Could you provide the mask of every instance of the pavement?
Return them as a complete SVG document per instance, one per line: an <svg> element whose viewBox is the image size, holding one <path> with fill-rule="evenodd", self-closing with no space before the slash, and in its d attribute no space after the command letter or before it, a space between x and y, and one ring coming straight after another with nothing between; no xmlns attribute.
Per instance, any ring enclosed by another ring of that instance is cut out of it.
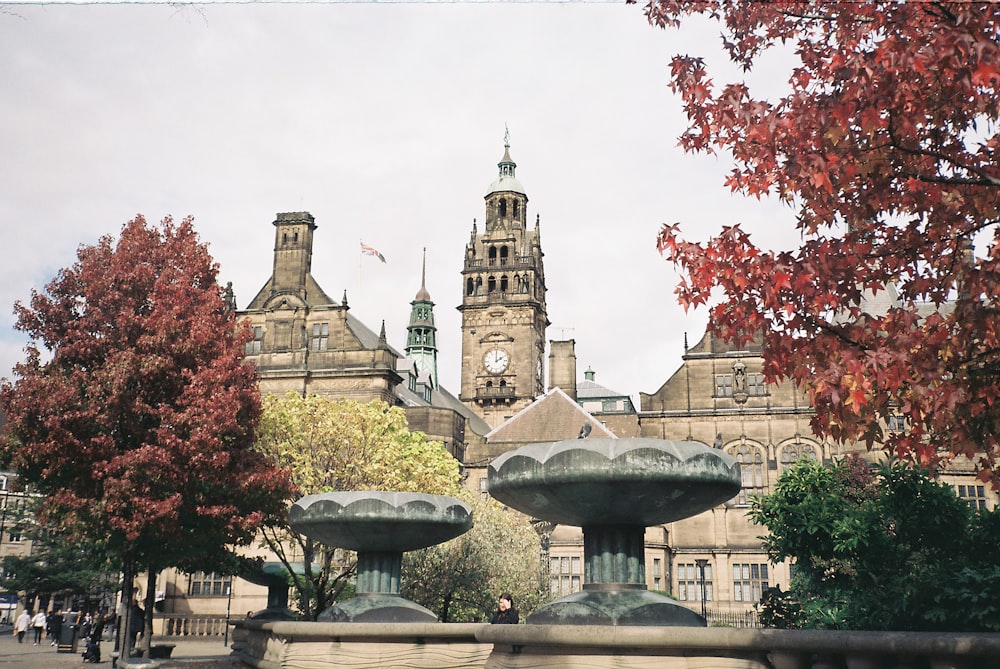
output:
<svg viewBox="0 0 1000 669"><path fill-rule="evenodd" d="M85 645L81 643L76 653L58 652L48 639L38 646L34 646L31 631L26 635L23 644L18 642L9 625L0 626L0 669L81 669L85 668L112 669L111 653L115 642L106 640L101 643L102 662L98 663L85 662L82 658ZM156 661L162 669L235 669L246 666L230 657L231 649L225 645L222 637L197 638L181 637L154 637L154 643L165 643L176 644L170 659Z"/></svg>

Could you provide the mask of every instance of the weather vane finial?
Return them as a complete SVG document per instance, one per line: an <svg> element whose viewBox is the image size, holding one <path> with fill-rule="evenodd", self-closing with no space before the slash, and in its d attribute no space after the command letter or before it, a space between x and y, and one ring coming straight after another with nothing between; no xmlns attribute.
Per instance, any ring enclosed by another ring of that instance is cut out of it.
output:
<svg viewBox="0 0 1000 669"><path fill-rule="evenodd" d="M509 130L507 125L505 122L505 125L504 144L505 148L509 148Z"/></svg>

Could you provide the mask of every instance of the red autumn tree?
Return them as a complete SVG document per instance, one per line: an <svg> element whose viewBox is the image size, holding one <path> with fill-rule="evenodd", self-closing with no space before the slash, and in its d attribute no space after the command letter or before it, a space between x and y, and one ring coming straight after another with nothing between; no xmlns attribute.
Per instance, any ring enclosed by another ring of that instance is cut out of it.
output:
<svg viewBox="0 0 1000 669"><path fill-rule="evenodd" d="M718 21L730 60L750 72L772 48L795 49L784 97L765 100L742 81L714 83L702 58L683 55L672 59L670 86L680 95L689 124L679 143L686 151L731 156L734 166L725 183L732 190L752 197L775 196L795 210L802 243L792 252L758 249L736 223L704 244L683 239L678 225L663 226L658 247L682 271L677 293L685 308L711 303L711 328L726 341L746 341L763 332L765 376L770 381L790 379L808 390L816 412L812 430L840 442L861 441L931 465L957 453L978 461L982 479L1000 483L996 467L1000 434L1000 321L995 297L1000 291L1000 249L995 242L1000 205L1000 40L1000 4L937 2L755 2L654 0L645 9L653 26L676 27L697 14ZM902 431L886 430L889 417L905 418ZM986 252L972 252L973 238L990 241Z"/></svg>
<svg viewBox="0 0 1000 669"><path fill-rule="evenodd" d="M176 226L169 217L157 228L139 216L125 225L116 245L109 235L92 246L81 246L75 265L61 271L43 292L33 292L29 305L16 304L17 328L31 337L26 360L15 368L16 381L3 380L0 402L8 422L0 456L45 497L40 517L82 541L99 544L121 560L127 586L138 569L153 575L165 567L213 571L230 555L226 547L250 542L262 521L283 512L290 485L287 473L275 467L254 448L261 406L254 368L242 359L248 331L239 329L217 282L217 267L188 219ZM147 588L147 629L154 589Z"/></svg>

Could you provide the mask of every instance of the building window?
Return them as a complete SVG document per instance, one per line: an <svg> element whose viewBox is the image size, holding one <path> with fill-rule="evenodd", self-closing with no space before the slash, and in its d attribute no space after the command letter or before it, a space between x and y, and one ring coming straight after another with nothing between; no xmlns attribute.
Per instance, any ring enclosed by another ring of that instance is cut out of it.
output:
<svg viewBox="0 0 1000 669"><path fill-rule="evenodd" d="M229 596L232 580L231 576L224 576L214 572L210 573L200 572L193 573L189 578L188 596L213 597Z"/></svg>
<svg viewBox="0 0 1000 669"><path fill-rule="evenodd" d="M890 431L899 432L905 431L905 417L897 414L888 415L887 422L887 426Z"/></svg>
<svg viewBox="0 0 1000 669"><path fill-rule="evenodd" d="M312 325L311 350L316 351L324 351L328 350L329 327L329 323L318 323Z"/></svg>
<svg viewBox="0 0 1000 669"><path fill-rule="evenodd" d="M987 510L988 508L985 493L985 488L981 485L957 485L956 489L958 496L965 501L972 508L978 510Z"/></svg>
<svg viewBox="0 0 1000 669"><path fill-rule="evenodd" d="M564 595L579 592L582 588L582 581L581 558L575 556L571 557L551 557L550 562L551 590L553 595Z"/></svg>
<svg viewBox="0 0 1000 669"><path fill-rule="evenodd" d="M488 264L491 266L496 264L496 260L497 252L496 247L491 246L488 250Z"/></svg>
<svg viewBox="0 0 1000 669"><path fill-rule="evenodd" d="M740 464L742 487L737 497L736 505L745 506L749 504L749 499L751 495L764 493L764 472L763 457L759 448L747 444L740 444L733 449L732 454Z"/></svg>
<svg viewBox="0 0 1000 669"><path fill-rule="evenodd" d="M702 601L702 575L696 563L681 563L677 565L678 583L678 600L683 601ZM712 564L706 564L704 568L704 601L714 601L714 590Z"/></svg>
<svg viewBox="0 0 1000 669"><path fill-rule="evenodd" d="M9 532L9 537L8 541L11 543L20 543L22 540L20 530L13 530Z"/></svg>
<svg viewBox="0 0 1000 669"><path fill-rule="evenodd" d="M261 353L263 337L263 328L260 326L252 326L253 339L245 344L245 355L256 355Z"/></svg>
<svg viewBox="0 0 1000 669"><path fill-rule="evenodd" d="M759 373L745 374L746 382L746 393L750 396L763 396L767 395L767 389L763 374ZM733 374L720 374L715 376L715 397L733 397Z"/></svg>
<svg viewBox="0 0 1000 669"><path fill-rule="evenodd" d="M782 469L786 469L792 466L800 459L811 460L817 460L814 448L809 444L799 442L795 442L782 447L781 456Z"/></svg>
<svg viewBox="0 0 1000 669"><path fill-rule="evenodd" d="M662 575L661 562L661 558L653 558L653 564L652 571L654 577L658 577Z"/></svg>
<svg viewBox="0 0 1000 669"><path fill-rule="evenodd" d="M715 397L732 397L733 391L733 378L731 374L723 374L715 376Z"/></svg>
<svg viewBox="0 0 1000 669"><path fill-rule="evenodd" d="M733 564L733 601L756 602L760 600L762 591L768 588L768 564Z"/></svg>
<svg viewBox="0 0 1000 669"><path fill-rule="evenodd" d="M500 265L507 265L509 256L509 251L507 246L502 246L500 249Z"/></svg>
<svg viewBox="0 0 1000 669"><path fill-rule="evenodd" d="M482 499L487 499L489 495L488 478L484 476L479 479L479 488L481 495Z"/></svg>

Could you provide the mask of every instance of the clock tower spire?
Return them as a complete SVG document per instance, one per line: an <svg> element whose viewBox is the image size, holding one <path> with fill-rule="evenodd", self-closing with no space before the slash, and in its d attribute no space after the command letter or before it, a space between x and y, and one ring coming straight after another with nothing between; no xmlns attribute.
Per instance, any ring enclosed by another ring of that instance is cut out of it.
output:
<svg viewBox="0 0 1000 669"><path fill-rule="evenodd" d="M462 277L463 282L462 319L462 373L460 399L483 417L491 427L495 427L544 393L543 368L547 319L543 262L537 223L530 230L527 223L527 194L515 175L516 165L510 155L509 134L505 132L503 157L498 164L499 174L486 193L484 229L480 233L474 224L471 238L466 248Z"/></svg>

